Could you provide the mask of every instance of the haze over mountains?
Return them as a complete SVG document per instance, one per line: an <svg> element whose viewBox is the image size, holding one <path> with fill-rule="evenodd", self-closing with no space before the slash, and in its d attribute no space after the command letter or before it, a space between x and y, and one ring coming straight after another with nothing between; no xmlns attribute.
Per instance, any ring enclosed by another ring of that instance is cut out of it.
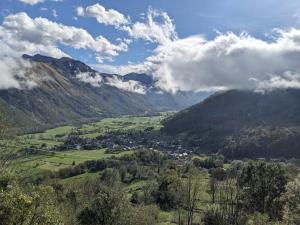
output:
<svg viewBox="0 0 300 225"><path fill-rule="evenodd" d="M23 55L24 60L30 62L30 66L24 69L25 76L17 79L28 79L25 87L0 90L0 108L3 113L7 115L12 125L20 130L30 130L43 127L54 126L61 124L75 123L108 117L129 114L144 114L170 110L178 110L194 104L200 101L208 95L208 93L180 92L174 95L162 91L154 86L154 81L151 76L144 74L137 74L133 73L123 76L108 74L101 74L80 61L65 57L58 59L41 55Z"/></svg>
<svg viewBox="0 0 300 225"><path fill-rule="evenodd" d="M247 157L251 158L260 157L274 158L285 157L300 157L300 89L278 89L273 91L262 93L256 93L252 91L231 90L213 95L202 102L178 113L172 117L164 121L164 132L182 139L184 144L186 144L200 153L220 153L231 158L240 158Z"/></svg>

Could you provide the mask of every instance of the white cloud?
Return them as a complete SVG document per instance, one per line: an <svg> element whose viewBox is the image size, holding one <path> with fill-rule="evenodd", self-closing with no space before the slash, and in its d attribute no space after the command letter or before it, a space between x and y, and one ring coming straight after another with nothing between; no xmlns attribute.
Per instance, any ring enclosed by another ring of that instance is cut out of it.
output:
<svg viewBox="0 0 300 225"><path fill-rule="evenodd" d="M33 5L44 2L44 0L20 0L20 2L22 2L26 4Z"/></svg>
<svg viewBox="0 0 300 225"><path fill-rule="evenodd" d="M149 73L152 67L152 63L147 69L147 63L145 62L146 63L136 64L132 64L116 66L112 65L104 64L97 64L91 65L93 68L99 71L112 74L126 75L126 74L134 72L137 73Z"/></svg>
<svg viewBox="0 0 300 225"><path fill-rule="evenodd" d="M225 34L219 33L213 40L207 40L201 36L191 36L186 38L174 40L158 46L154 51L153 55L147 58L143 63L112 67L113 66L102 65L97 68L112 71L110 72L125 74L131 72L137 72L152 73L157 81L157 86L167 91L175 92L179 90L183 91L202 90L246 89L271 90L274 88L300 88L300 30L296 29L291 29L287 30L275 30L273 41L268 41L256 38L246 33L238 35L229 32Z"/></svg>
<svg viewBox="0 0 300 225"><path fill-rule="evenodd" d="M18 1L25 3L23 4L35 5L39 3L42 3L46 1L44 0L20 0ZM51 1L58 2L63 2L63 0L53 0Z"/></svg>
<svg viewBox="0 0 300 225"><path fill-rule="evenodd" d="M286 71L282 76L275 75L271 75L269 79L267 80L259 81L255 79L254 78L254 82L257 82L256 91L260 92L269 91L280 88L300 88L300 74L296 74L289 72L291 71Z"/></svg>
<svg viewBox="0 0 300 225"><path fill-rule="evenodd" d="M115 45L102 36L99 36L95 38L90 35L86 30L53 22L45 18L38 17L33 19L29 17L26 13L22 12L16 14L12 14L4 18L3 24L0 27L0 37L2 41L0 43L1 51L0 55L19 55L25 53L30 54L39 53L57 57L67 56L58 47L59 44L69 46L75 49L88 49L92 51L96 54L97 59L101 62L104 60L111 60L118 55L120 51L127 51L128 48L126 42L121 42Z"/></svg>
<svg viewBox="0 0 300 225"><path fill-rule="evenodd" d="M108 85L113 86L120 89L130 92L141 94L145 94L146 92L146 88L139 82L131 80L127 81L124 81L117 77L118 76L114 76L112 77L108 77L106 83Z"/></svg>
<svg viewBox="0 0 300 225"><path fill-rule="evenodd" d="M58 16L57 12L54 8L52 11L52 13L53 17L57 18Z"/></svg>
<svg viewBox="0 0 300 225"><path fill-rule="evenodd" d="M138 22L134 23L131 29L128 29L129 35L136 39L140 38L145 40L148 41L161 44L166 44L170 42L178 39L175 26L172 21L171 19L166 12L155 10L151 8L150 7L147 13L147 18L145 22Z"/></svg>
<svg viewBox="0 0 300 225"><path fill-rule="evenodd" d="M140 82L135 81L131 80L127 81L122 80L121 78L117 76L107 77L104 79L103 78L100 74L96 74L88 72L83 72L85 73L78 73L76 76L77 79L85 83L87 83L95 87L99 87L103 84L105 84L111 86L130 92L141 94L145 94L147 90L146 89Z"/></svg>
<svg viewBox="0 0 300 225"><path fill-rule="evenodd" d="M84 8L80 6L76 8L77 16L84 16Z"/></svg>
<svg viewBox="0 0 300 225"><path fill-rule="evenodd" d="M288 31L278 31L276 40L269 42L255 38L245 33L240 35L236 35L232 33L220 34L214 39L209 41L200 36L195 36L177 40L167 45L160 46L155 50L155 54L147 59L155 68L155 75L159 81L158 85L167 90L188 90L230 88L255 88L256 82L252 82L254 77L258 82L272 81L272 76L278 76L283 77L288 70L296 74L300 72L299 59L300 61L300 30L292 29Z"/></svg>
<svg viewBox="0 0 300 225"><path fill-rule="evenodd" d="M20 59L10 58L4 58L0 60L0 81L1 79L0 85L0 89L18 88L19 89L28 89L32 88L37 85L36 84L31 78L30 80L30 74L28 74L28 70L32 65L28 62L24 60Z"/></svg>
<svg viewBox="0 0 300 225"><path fill-rule="evenodd" d="M88 83L95 87L100 87L103 80L101 75L97 74L92 75L94 74L87 72L83 73L80 73L76 74L76 78L81 81L87 83Z"/></svg>
<svg viewBox="0 0 300 225"><path fill-rule="evenodd" d="M117 28L119 28L130 23L130 19L125 17L123 14L113 9L110 9L106 10L103 6L98 3L95 4L90 6L85 7L87 8L80 7L82 6L77 7L76 12L77 10L77 16L82 16L91 17L95 18L98 22L99 23L107 25L111 25Z"/></svg>

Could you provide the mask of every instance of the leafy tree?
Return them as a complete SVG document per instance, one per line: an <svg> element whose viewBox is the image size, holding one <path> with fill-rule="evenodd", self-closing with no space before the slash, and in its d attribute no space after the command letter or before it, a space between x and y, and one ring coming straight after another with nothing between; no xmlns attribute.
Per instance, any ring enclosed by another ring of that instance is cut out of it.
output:
<svg viewBox="0 0 300 225"><path fill-rule="evenodd" d="M284 201L286 204L284 212L284 221L289 225L295 225L300 224L300 175L298 175L298 176L295 180L288 183L286 187L286 192L283 197Z"/></svg>
<svg viewBox="0 0 300 225"><path fill-rule="evenodd" d="M117 225L126 224L127 217L128 203L126 197L123 192L119 189L105 186L102 186L99 192L94 200L92 201L90 205L86 207L80 212L78 216L78 220L80 225Z"/></svg>
<svg viewBox="0 0 300 225"><path fill-rule="evenodd" d="M121 180L119 173L120 172L116 169L112 168L108 168L104 170L101 176L101 181L104 182L105 185L113 187L111 186L113 186L117 185Z"/></svg>
<svg viewBox="0 0 300 225"><path fill-rule="evenodd" d="M58 212L55 207L54 199L53 194L53 189L49 187L41 186L34 187L30 187L30 193L28 193L24 190L16 183L11 183L7 187L0 190L0 218L1 224L14 225L20 224L25 225L61 225L62 223Z"/></svg>
<svg viewBox="0 0 300 225"><path fill-rule="evenodd" d="M281 166L277 163L267 163L263 161L257 162L251 162L246 166L244 167L240 176L238 179L238 183L241 189L242 193L242 198L244 207L250 211L248 212L254 212L256 211L264 214L266 213L273 219L278 219L282 218L282 215L284 204L282 200L282 196L285 191L285 187L287 180L284 172Z"/></svg>
<svg viewBox="0 0 300 225"><path fill-rule="evenodd" d="M180 178L175 170L170 170L162 175L159 179L159 182L157 196L156 201L160 206L161 209L167 210L174 209L178 208L182 201L182 192L181 194L182 186L182 182Z"/></svg>

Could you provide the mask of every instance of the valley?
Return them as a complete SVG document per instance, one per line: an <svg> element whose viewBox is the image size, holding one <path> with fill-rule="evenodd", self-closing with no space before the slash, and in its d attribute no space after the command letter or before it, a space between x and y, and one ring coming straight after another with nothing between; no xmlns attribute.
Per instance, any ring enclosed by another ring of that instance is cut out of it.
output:
<svg viewBox="0 0 300 225"><path fill-rule="evenodd" d="M300 225L300 63L300 0L249 1L228 0L224 1L198 0L141 1L95 0L0 0L0 225Z"/></svg>
<svg viewBox="0 0 300 225"><path fill-rule="evenodd" d="M228 207L233 207L232 203L227 202L228 194L236 188L231 176L240 179L241 168L253 163L257 164L266 163L264 159L245 160L229 160L220 155L194 152L193 148L183 147L179 141L172 136L167 136L161 132L165 120L176 115L176 112L166 112L148 116L126 116L103 119L97 122L75 125L62 126L36 133L20 135L12 139L2 139L0 160L9 162L8 166L1 167L6 171L10 171L22 181L44 185L49 185L54 188L56 195L68 196L76 191L76 201L88 202L92 200L98 185L106 185L120 194L138 210L147 210L144 215L152 219L150 224L161 225L174 225L184 221L187 212L185 195L176 195L177 192L188 191L188 185L192 185L196 203L193 210L195 214L192 218L196 221L202 221L207 215L207 208L217 204L228 204ZM296 160L274 159L267 162L267 165L279 165L286 172L287 182L292 182L300 173L300 162ZM74 213L77 214L81 204L77 202L69 206L63 218L65 224L71 224L75 223ZM58 207L68 207L70 199L60 200ZM168 182L168 187L165 191L162 185ZM229 201L237 201L233 195ZM229 188L225 193L221 190ZM267 219L263 217L259 219Z"/></svg>

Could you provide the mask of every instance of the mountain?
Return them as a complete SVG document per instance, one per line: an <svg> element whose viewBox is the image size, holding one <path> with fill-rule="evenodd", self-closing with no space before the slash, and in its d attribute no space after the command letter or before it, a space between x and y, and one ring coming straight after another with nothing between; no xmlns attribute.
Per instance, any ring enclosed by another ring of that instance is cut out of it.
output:
<svg viewBox="0 0 300 225"><path fill-rule="evenodd" d="M152 77L146 74L130 73L123 76L123 78L124 81L129 81L131 80L136 81L141 83L147 87L149 87L153 86L155 81L154 81Z"/></svg>
<svg viewBox="0 0 300 225"><path fill-rule="evenodd" d="M22 131L32 131L64 124L78 123L100 119L106 117L110 117L122 115L153 113L160 111L173 110L181 109L189 105L193 104L207 96L207 93L190 94L186 93L179 93L174 95L164 92L159 92L153 87L154 82L150 76L145 75L131 74L123 76L112 74L103 74L96 71L87 65L77 60L65 57L58 59L41 55L33 55L35 56L24 55L23 59L30 62L31 66L24 69L25 76L34 86L19 89L13 88L4 90L0 90L0 112L4 113L8 118L13 127Z"/></svg>
<svg viewBox="0 0 300 225"><path fill-rule="evenodd" d="M250 91L232 90L215 94L211 96L202 102L184 110L165 120L164 125L163 132L179 137L192 148L199 152L221 153L230 158L242 158L247 157L251 158L264 157L270 158L287 157L289 158L294 157L300 158L300 90L296 89L283 89L260 93Z"/></svg>

